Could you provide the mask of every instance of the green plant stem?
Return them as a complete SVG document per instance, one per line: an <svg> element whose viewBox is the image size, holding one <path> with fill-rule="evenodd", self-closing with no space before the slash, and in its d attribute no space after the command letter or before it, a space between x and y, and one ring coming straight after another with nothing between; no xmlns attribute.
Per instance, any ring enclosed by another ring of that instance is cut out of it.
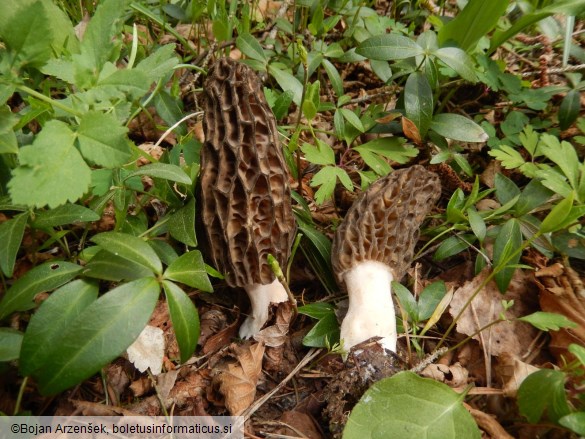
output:
<svg viewBox="0 0 585 439"><path fill-rule="evenodd" d="M303 62L304 77L304 81L302 93L299 107L299 111L296 125L295 130L295 134L300 128L303 111L302 109L305 98L308 81L308 66ZM301 161L300 148L297 147L296 154L297 172L297 176L298 188L300 194L302 191L302 182L301 165Z"/></svg>
<svg viewBox="0 0 585 439"><path fill-rule="evenodd" d="M15 87L21 91L31 95L42 101L47 103L56 108L58 108L66 112L78 117L82 117L83 113L67 106L57 101L24 85L18 85Z"/></svg>
<svg viewBox="0 0 585 439"><path fill-rule="evenodd" d="M454 351L460 347L461 346L468 342L483 331L489 328L494 325L502 322L507 320L498 319L489 323L483 327L479 329L474 333L455 345L455 346L448 348L448 349L445 353L452 351Z"/></svg>
<svg viewBox="0 0 585 439"><path fill-rule="evenodd" d="M21 410L21 405L24 392L28 381L28 377L29 376L25 377L24 378L19 389L19 391L15 405L13 415L17 415Z"/></svg>

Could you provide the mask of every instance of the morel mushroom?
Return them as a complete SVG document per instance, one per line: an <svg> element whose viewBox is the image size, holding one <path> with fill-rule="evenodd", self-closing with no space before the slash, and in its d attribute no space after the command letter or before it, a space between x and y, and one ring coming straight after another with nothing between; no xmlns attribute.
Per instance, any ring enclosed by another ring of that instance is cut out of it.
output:
<svg viewBox="0 0 585 439"><path fill-rule="evenodd" d="M339 284L346 287L349 298L349 308L341 326L341 337L347 350L359 343L375 336L382 337L381 344L387 349L396 352L397 334L394 308L391 292L391 282L402 278L412 261L420 227L422 222L440 195L440 183L437 175L417 165L407 169L399 170L375 182L355 200L335 234L332 249L332 265Z"/></svg>
<svg viewBox="0 0 585 439"><path fill-rule="evenodd" d="M263 95L257 75L245 65L224 57L214 64L205 83L206 101L204 123L206 139L201 151L201 189L202 215L208 245L215 265L222 271L229 286L244 288L250 299L252 310L240 329L240 337L246 338L256 334L267 321L270 303L279 303L289 300L286 291L275 277L267 261L268 254L272 254L283 268L287 262L296 228L291 206L290 190L284 157L279 145L275 118Z"/></svg>

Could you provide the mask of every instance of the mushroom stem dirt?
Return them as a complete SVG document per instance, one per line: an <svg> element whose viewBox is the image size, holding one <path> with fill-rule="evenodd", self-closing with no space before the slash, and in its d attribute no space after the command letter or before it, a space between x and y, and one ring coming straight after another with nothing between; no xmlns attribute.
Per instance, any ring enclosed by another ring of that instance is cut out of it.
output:
<svg viewBox="0 0 585 439"><path fill-rule="evenodd" d="M376 261L363 261L345 273L343 278L349 294L349 308L347 314L342 323L341 330L341 338L344 342L344 346L351 347L375 336L383 337L380 343L385 348L394 352L396 351L397 336L394 306L391 293L391 283L394 277L388 266Z"/></svg>
<svg viewBox="0 0 585 439"><path fill-rule="evenodd" d="M276 278L272 283L264 285L262 284L255 284L245 287L251 303L251 310L249 315L240 328L239 332L240 338L249 338L258 333L267 321L269 316L269 311L271 303L279 303L288 301L289 297L283 285Z"/></svg>

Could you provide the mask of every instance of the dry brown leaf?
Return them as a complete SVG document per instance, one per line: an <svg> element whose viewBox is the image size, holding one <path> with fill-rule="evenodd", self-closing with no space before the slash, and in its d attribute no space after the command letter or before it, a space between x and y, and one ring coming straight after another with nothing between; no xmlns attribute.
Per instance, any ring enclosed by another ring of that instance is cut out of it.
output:
<svg viewBox="0 0 585 439"><path fill-rule="evenodd" d="M280 421L288 426L277 430L278 434L294 437L298 437L298 436L309 439L320 439L323 437L319 431L317 426L312 417L305 413L293 410L294 411L287 411L282 414Z"/></svg>
<svg viewBox="0 0 585 439"><path fill-rule="evenodd" d="M232 416L238 416L254 401L257 383L262 371L262 360L265 348L261 342L250 346L242 346L237 354L237 363L228 363L223 371L214 377L214 384L218 386L220 393L225 397L225 405Z"/></svg>
<svg viewBox="0 0 585 439"><path fill-rule="evenodd" d="M283 302L278 305L276 312L275 323L259 331L253 338L257 341L263 343L268 347L272 347L274 348L282 346L286 342L289 330L290 322L293 314L292 305L288 302Z"/></svg>
<svg viewBox="0 0 585 439"><path fill-rule="evenodd" d="M520 385L528 375L539 370L540 369L522 361L515 355L507 353L502 353L498 359L498 365L496 366L496 370L503 384L502 389L504 396L509 397L515 397Z"/></svg>
<svg viewBox="0 0 585 439"><path fill-rule="evenodd" d="M440 382L443 382L451 387L463 387L468 384L468 378L469 374L468 370L458 363L449 366L444 364L429 364L421 373L422 376L430 378Z"/></svg>
<svg viewBox="0 0 585 439"><path fill-rule="evenodd" d="M503 311L502 300L514 300L514 306L506 312L508 318L520 317L532 313L535 309L529 300L535 297L534 285L532 281L532 276L521 270L517 269L505 295L501 294L494 281L489 282L487 286L480 291L459 319L457 323L457 331L469 336L496 320ZM484 349L488 350L488 354L498 356L505 352L520 355L531 342L537 333L536 329L526 323L515 321L505 321L496 324L483 331L481 340L479 335L475 335L473 338L485 344ZM449 312L453 317L457 316L467 301L490 273L488 269L484 269L480 274L455 291Z"/></svg>
<svg viewBox="0 0 585 439"><path fill-rule="evenodd" d="M414 122L409 119L405 117L402 117L402 128L405 136L417 144L422 144L422 139L420 133L417 127Z"/></svg>

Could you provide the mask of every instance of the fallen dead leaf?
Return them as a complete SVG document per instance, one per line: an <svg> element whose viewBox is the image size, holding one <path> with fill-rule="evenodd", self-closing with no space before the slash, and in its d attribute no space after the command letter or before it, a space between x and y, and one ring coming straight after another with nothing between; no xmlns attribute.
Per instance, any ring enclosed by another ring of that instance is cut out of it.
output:
<svg viewBox="0 0 585 439"><path fill-rule="evenodd" d="M218 386L219 392L225 397L225 405L232 416L238 416L254 401L257 383L262 371L262 360L264 353L265 347L262 342L250 346L246 345L236 348L237 363L227 363L224 367L213 379L214 386Z"/></svg>
<svg viewBox="0 0 585 439"><path fill-rule="evenodd" d="M503 353L498 359L498 365L496 366L496 370L503 384L502 389L504 396L509 397L515 397L519 387L525 378L532 373L540 369L522 361L515 355L508 353Z"/></svg>
<svg viewBox="0 0 585 439"><path fill-rule="evenodd" d="M429 364L421 373L422 376L434 379L434 380L445 383L451 387L463 387L468 384L468 378L469 374L468 370L458 363L449 366L444 364Z"/></svg>
<svg viewBox="0 0 585 439"><path fill-rule="evenodd" d="M163 331L160 328L147 325L131 346L127 348L128 360L139 370L144 373L149 367L153 375L157 375L161 373L165 348L165 343Z"/></svg>
<svg viewBox="0 0 585 439"><path fill-rule="evenodd" d="M286 342L290 324L293 313L292 307L289 302L283 302L278 305L275 315L275 323L259 331L253 338L258 342L264 343L268 347L272 347L274 348L282 346Z"/></svg>
<svg viewBox="0 0 585 439"><path fill-rule="evenodd" d="M308 439L320 439L323 437L319 431L315 422L312 417L307 414L293 410L284 412L280 418L281 422L288 426L277 430L278 434L295 437L299 436Z"/></svg>

